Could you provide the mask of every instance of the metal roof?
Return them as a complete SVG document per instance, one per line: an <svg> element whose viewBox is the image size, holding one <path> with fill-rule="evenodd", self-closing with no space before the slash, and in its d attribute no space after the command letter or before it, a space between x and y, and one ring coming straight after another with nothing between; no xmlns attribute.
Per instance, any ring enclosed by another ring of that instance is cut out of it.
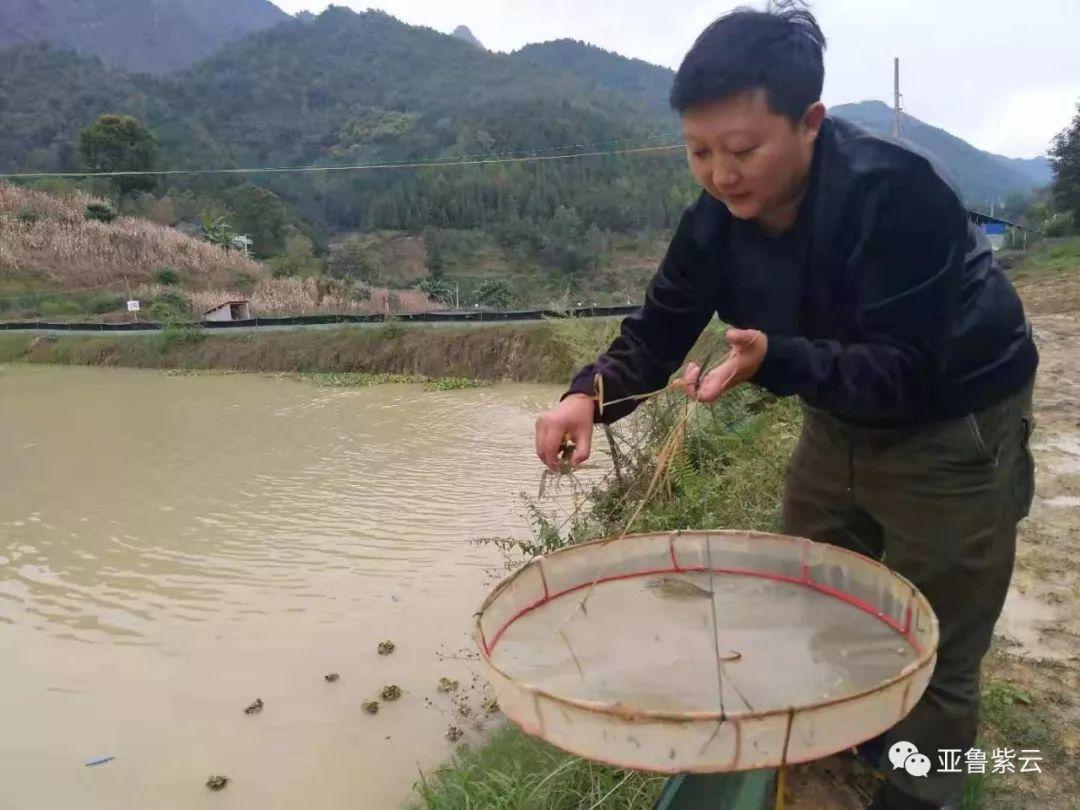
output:
<svg viewBox="0 0 1080 810"><path fill-rule="evenodd" d="M976 224L980 225L988 223L993 223L1002 224L1011 227L1019 228L1023 230L1031 231L1032 229L1014 222L976 211L972 210L967 213L969 213L969 218Z"/></svg>

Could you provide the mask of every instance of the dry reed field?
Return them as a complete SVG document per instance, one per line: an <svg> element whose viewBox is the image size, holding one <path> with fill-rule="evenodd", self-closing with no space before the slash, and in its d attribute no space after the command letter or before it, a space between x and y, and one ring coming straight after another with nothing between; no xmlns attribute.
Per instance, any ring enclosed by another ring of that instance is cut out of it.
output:
<svg viewBox="0 0 1080 810"><path fill-rule="evenodd" d="M362 299L341 282L325 278L270 278L266 265L168 227L133 217L121 217L107 223L87 217L87 205L105 205L105 201L81 192L63 196L0 183L0 290L23 291L129 293L148 302L167 292L182 295L189 303L192 314L199 315L227 300L248 299L252 315L358 314L363 313L399 314L426 311L437 307L423 292L370 287ZM182 289L156 284L156 274L169 267L182 278Z"/></svg>
<svg viewBox="0 0 1080 810"><path fill-rule="evenodd" d="M272 315L351 314L382 313L398 314L427 311L437 307L424 293L416 291L396 291L379 288L369 288L370 299L361 300L348 296L340 285L330 284L315 278L276 278L260 280L249 294L217 288L185 291L193 312L198 314L229 300L248 299L252 316ZM142 292L146 297L151 298L171 289L160 285L150 285Z"/></svg>
<svg viewBox="0 0 1080 810"><path fill-rule="evenodd" d="M59 290L97 288L121 291L127 282L133 285L149 283L160 268L170 267L184 276L186 284L193 287L228 286L240 273L258 278L267 275L264 266L236 252L194 239L176 230L141 219L122 217L107 223L87 218L87 205L105 202L84 193L62 196L0 183L0 279L38 280L41 286Z"/></svg>

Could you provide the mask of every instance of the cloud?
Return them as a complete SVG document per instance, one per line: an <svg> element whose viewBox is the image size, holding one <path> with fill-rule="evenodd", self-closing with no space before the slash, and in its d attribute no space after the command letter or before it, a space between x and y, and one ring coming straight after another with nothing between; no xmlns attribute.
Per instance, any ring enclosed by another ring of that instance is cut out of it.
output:
<svg viewBox="0 0 1080 810"><path fill-rule="evenodd" d="M973 135L973 139L988 150L1010 156L1029 157L1047 152L1051 137L1067 127L1076 112L1076 105L1080 98L1080 81L1067 83L1012 90L990 100L991 114L985 118L980 129Z"/></svg>

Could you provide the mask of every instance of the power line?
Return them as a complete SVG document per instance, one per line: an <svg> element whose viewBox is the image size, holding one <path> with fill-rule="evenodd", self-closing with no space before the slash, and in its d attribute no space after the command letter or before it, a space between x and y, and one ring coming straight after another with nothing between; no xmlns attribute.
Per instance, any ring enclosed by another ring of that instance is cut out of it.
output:
<svg viewBox="0 0 1080 810"><path fill-rule="evenodd" d="M350 171L364 171L403 168L417 168L518 163L535 162L668 151L685 148L682 143L624 149L548 156L532 154L524 156L452 161L443 160L347 165L239 168L193 169L177 169L146 171L76 172L0 173L0 179L67 178L101 177L206 175L269 174Z"/></svg>
<svg viewBox="0 0 1080 810"><path fill-rule="evenodd" d="M519 154L531 155L571 149L586 149L605 145L634 142L643 143L659 139L670 139L680 135L674 129L623 138L615 138L534 148L524 148L515 153L486 152L467 155L457 155L436 159L457 160L471 158L486 158ZM292 146L312 146L354 148L363 144L343 144L332 138L305 137L280 139L247 137L243 138L213 136L207 141L206 146L222 145L271 146L282 148ZM159 145L172 146L188 143L188 139L155 136ZM48 146L68 145L76 147L79 143L78 139L61 139L55 137L48 141ZM238 126L235 127L250 133L250 128ZM229 125L223 125L215 130L227 129Z"/></svg>

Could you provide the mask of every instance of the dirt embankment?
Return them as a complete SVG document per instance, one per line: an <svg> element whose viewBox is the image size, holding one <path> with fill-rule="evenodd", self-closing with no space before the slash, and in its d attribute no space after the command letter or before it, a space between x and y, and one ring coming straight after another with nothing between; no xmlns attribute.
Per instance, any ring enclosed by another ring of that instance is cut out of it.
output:
<svg viewBox="0 0 1080 810"><path fill-rule="evenodd" d="M225 335L178 329L149 335L75 336L52 337L20 333L0 334L0 362L8 361L123 366L142 368L215 369L264 372L350 372L411 374L434 378L451 377L528 382L566 383L576 369L608 343L618 322L606 319L589 321L553 321L531 324L454 328L390 323L377 327L350 327Z"/></svg>

